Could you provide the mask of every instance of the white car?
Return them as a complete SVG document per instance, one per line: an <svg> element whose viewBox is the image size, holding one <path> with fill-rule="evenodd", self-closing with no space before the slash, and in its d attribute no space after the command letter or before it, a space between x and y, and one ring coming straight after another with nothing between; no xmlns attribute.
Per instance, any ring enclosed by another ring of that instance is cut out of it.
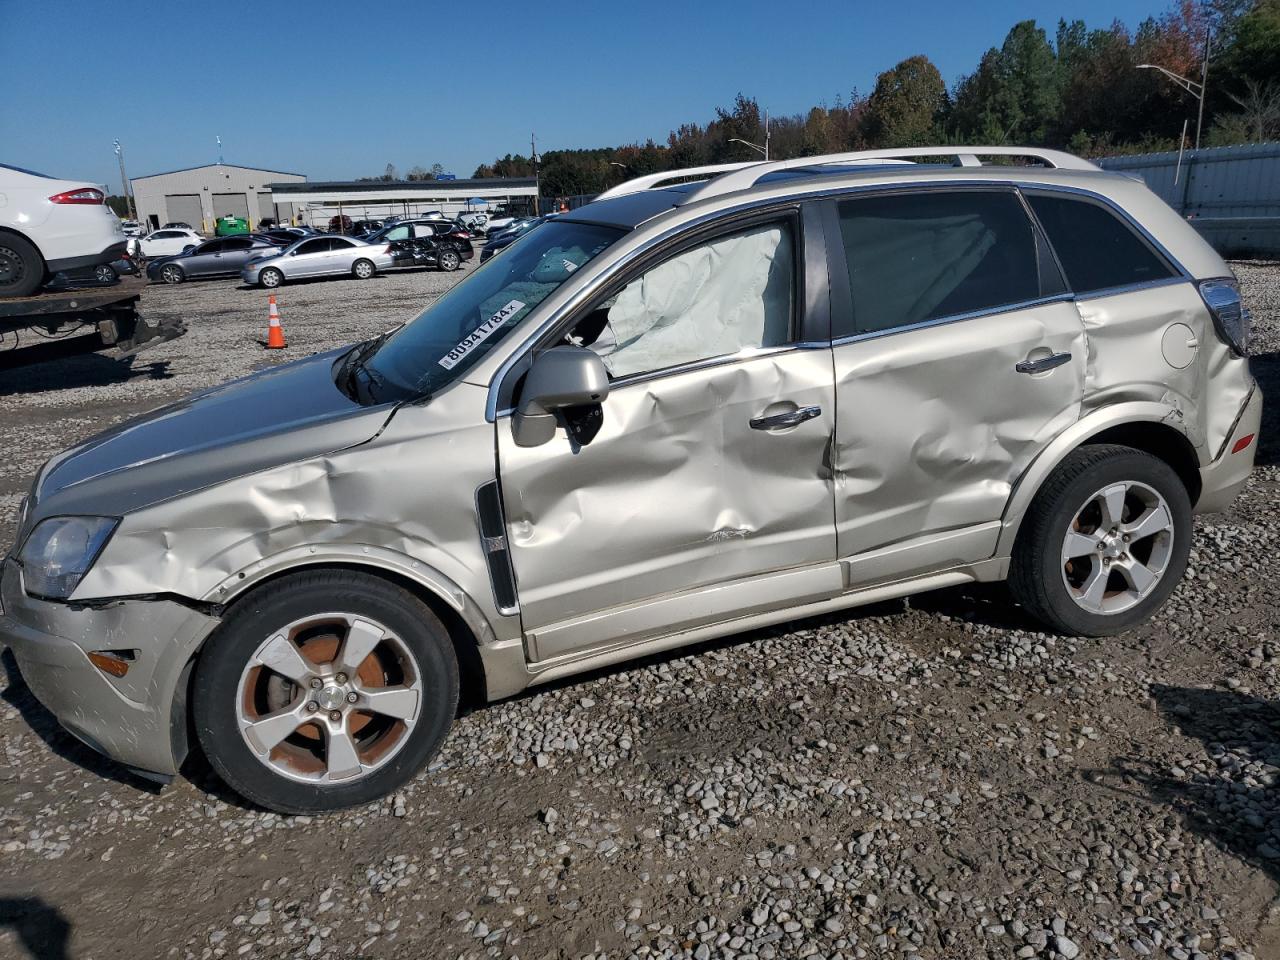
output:
<svg viewBox="0 0 1280 960"><path fill-rule="evenodd" d="M379 271L389 269L393 264L390 244L382 242L372 244L347 236L317 236L303 239L277 253L250 260L241 271L241 277L248 284L271 288L280 286L284 281L325 276L347 276L368 280Z"/></svg>
<svg viewBox="0 0 1280 960"><path fill-rule="evenodd" d="M138 243L139 251L143 257L151 259L179 254L204 242L204 238L192 229L160 229L140 239Z"/></svg>
<svg viewBox="0 0 1280 960"><path fill-rule="evenodd" d="M61 180L0 163L0 297L31 296L52 274L112 263L126 251L126 241L119 219L105 202L105 192L100 187L83 181Z"/></svg>

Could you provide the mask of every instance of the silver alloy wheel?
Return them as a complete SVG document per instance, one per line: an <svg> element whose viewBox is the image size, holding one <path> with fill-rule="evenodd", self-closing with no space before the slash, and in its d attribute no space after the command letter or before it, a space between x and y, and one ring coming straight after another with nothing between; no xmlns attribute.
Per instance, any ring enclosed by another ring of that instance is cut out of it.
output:
<svg viewBox="0 0 1280 960"><path fill-rule="evenodd" d="M283 276L276 268L269 268L262 271L259 276L259 280L263 287L272 288L278 287L282 283Z"/></svg>
<svg viewBox="0 0 1280 960"><path fill-rule="evenodd" d="M1069 594L1078 606L1092 614L1111 615L1130 609L1152 593L1169 565L1175 533L1172 512L1162 495L1150 486L1133 480L1108 485L1092 494L1076 513L1062 544L1062 575Z"/></svg>
<svg viewBox="0 0 1280 960"><path fill-rule="evenodd" d="M362 279L368 279L372 277L374 273L374 269L373 264L365 260L361 260L356 262L354 269L356 277Z"/></svg>
<svg viewBox="0 0 1280 960"><path fill-rule="evenodd" d="M113 282L118 278L114 268L107 264L100 264L95 269L95 277L98 282L105 283Z"/></svg>
<svg viewBox="0 0 1280 960"><path fill-rule="evenodd" d="M440 255L440 266L444 271L451 272L459 267L460 262L458 256L453 250L445 250Z"/></svg>
<svg viewBox="0 0 1280 960"><path fill-rule="evenodd" d="M175 284L181 282L183 278L182 270L176 266L168 265L163 268L161 272L162 278L166 283Z"/></svg>
<svg viewBox="0 0 1280 960"><path fill-rule="evenodd" d="M372 619L346 612L318 614L287 625L262 642L241 673L236 695L237 724L246 745L262 764L283 777L312 784L349 783L369 775L391 760L409 739L422 712L422 686L415 658L403 640Z"/></svg>

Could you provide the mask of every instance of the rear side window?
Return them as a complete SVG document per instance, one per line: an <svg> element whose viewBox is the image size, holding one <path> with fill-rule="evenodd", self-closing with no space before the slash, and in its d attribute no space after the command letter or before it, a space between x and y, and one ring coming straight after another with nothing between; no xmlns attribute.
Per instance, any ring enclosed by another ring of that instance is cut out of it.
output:
<svg viewBox="0 0 1280 960"><path fill-rule="evenodd" d="M839 203L839 220L848 269L853 308L853 327L857 333L882 331L947 317L994 309L1039 298L1040 286L1034 227L1017 197L1009 191L931 191L919 193L858 198ZM834 336L849 335L837 327Z"/></svg>
<svg viewBox="0 0 1280 960"><path fill-rule="evenodd" d="M1040 222L1062 265L1068 284L1075 293L1082 293L1166 279L1177 275L1172 267L1117 215L1102 205L1088 200L1046 195L1028 195L1027 199Z"/></svg>

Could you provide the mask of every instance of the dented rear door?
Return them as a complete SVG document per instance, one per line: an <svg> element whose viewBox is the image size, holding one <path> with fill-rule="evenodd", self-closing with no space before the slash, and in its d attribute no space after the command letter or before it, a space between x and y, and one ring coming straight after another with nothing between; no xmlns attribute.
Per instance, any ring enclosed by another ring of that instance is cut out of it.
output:
<svg viewBox="0 0 1280 960"><path fill-rule="evenodd" d="M833 345L838 411L833 459L839 555L846 560L850 585L897 578L985 559L994 553L999 520L1017 480L1044 445L1079 417L1086 360L1083 327L1045 243L1014 190L985 189L930 189L882 194L832 203L826 219L833 252Z"/></svg>

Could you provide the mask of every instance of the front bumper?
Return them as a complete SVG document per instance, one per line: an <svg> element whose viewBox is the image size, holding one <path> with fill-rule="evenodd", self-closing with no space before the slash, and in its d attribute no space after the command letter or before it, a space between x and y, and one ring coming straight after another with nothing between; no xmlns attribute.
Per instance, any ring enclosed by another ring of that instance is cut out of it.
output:
<svg viewBox="0 0 1280 960"><path fill-rule="evenodd" d="M1195 505L1195 513L1219 512L1229 507L1245 485L1252 470L1258 446L1262 409L1262 394L1256 383L1217 459L1200 470L1201 493ZM1242 449L1233 453L1234 445L1250 435L1252 440Z"/></svg>
<svg viewBox="0 0 1280 960"><path fill-rule="evenodd" d="M12 649L24 679L33 694L69 732L103 754L135 769L167 776L175 775L187 751L185 682L185 670L197 648L220 621L181 604L163 600L123 599L100 607L84 608L27 597L22 584L21 568L10 558L0 574L0 640ZM108 677L89 661L87 653L97 650L131 650L135 658L122 678Z"/></svg>

